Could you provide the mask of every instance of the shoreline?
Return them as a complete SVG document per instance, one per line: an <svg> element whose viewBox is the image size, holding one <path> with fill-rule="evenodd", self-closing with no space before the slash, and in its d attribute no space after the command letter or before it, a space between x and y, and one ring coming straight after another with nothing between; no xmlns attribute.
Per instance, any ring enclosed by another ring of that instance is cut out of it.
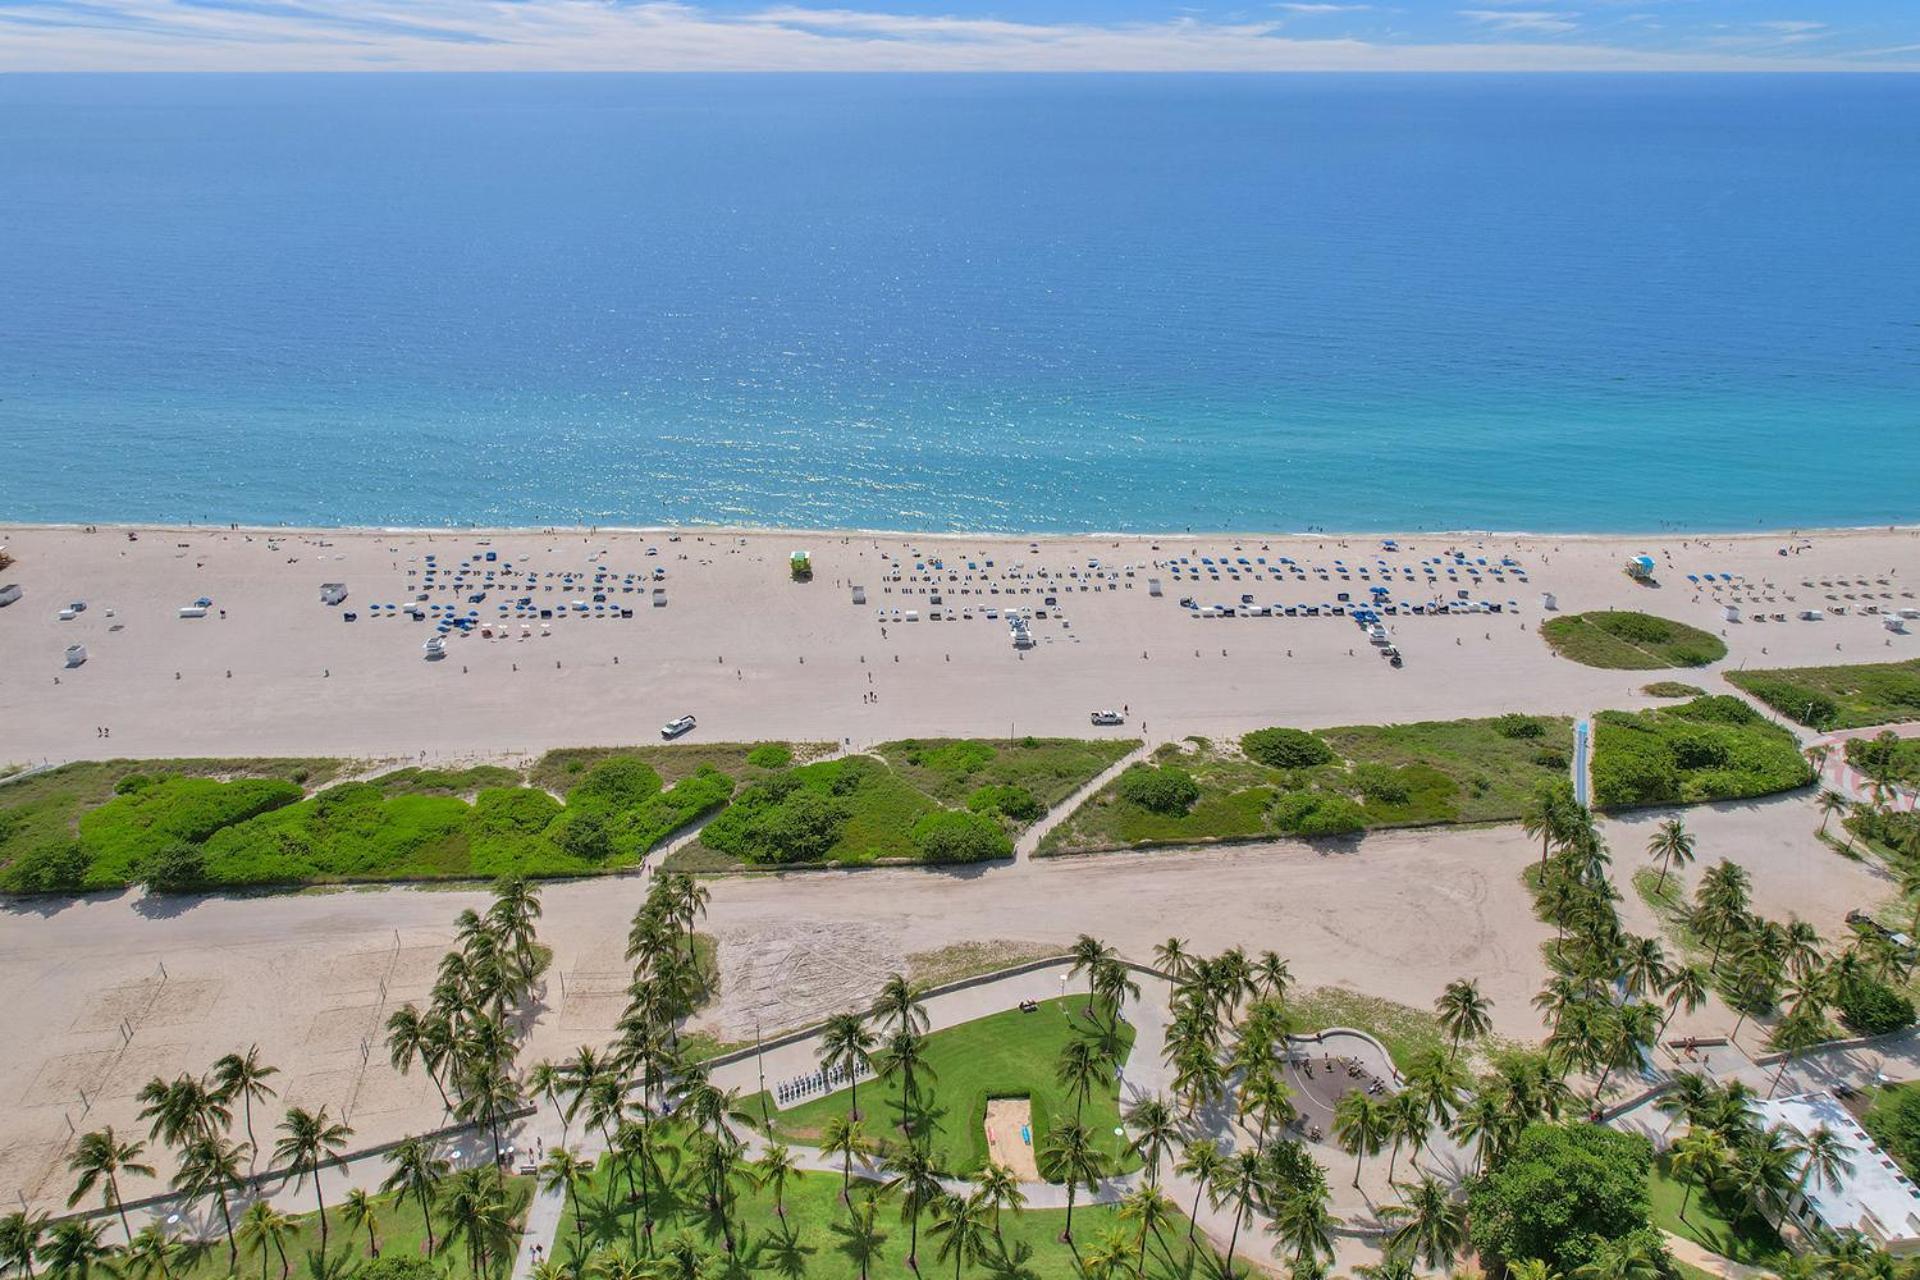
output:
<svg viewBox="0 0 1920 1280"><path fill-rule="evenodd" d="M1387 529L1317 530L1199 529L1146 531L919 530L870 527L815 527L731 524L459 525L372 525L224 524L124 521L44 522L0 520L0 532L70 532L103 531L227 533L262 535L550 536L643 535L680 536L925 538L947 540L1062 542L1093 540L1132 542L1230 538L1247 540L1460 538L1509 540L1616 541L1623 539L1738 540L1920 534L1920 519L1907 524L1774 527L1750 530L1596 530L1569 532L1504 529L1443 529L1414 531Z"/></svg>

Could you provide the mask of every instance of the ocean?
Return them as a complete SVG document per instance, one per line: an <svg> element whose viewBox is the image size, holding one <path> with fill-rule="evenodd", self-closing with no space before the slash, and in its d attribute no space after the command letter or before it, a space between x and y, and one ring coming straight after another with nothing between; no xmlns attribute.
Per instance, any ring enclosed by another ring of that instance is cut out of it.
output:
<svg viewBox="0 0 1920 1280"><path fill-rule="evenodd" d="M1920 516L1920 76L0 76L0 521L196 521L346 525L721 524L983 531L1365 530L1714 531L1910 522Z"/></svg>

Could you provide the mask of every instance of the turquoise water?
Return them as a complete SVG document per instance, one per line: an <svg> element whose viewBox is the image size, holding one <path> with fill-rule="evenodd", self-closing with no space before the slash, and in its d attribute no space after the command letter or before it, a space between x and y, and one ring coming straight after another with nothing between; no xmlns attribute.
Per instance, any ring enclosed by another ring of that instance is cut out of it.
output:
<svg viewBox="0 0 1920 1280"><path fill-rule="evenodd" d="M0 520L194 520L352 524L705 522L924 529L1728 529L1913 521L1920 460L1920 77L459 77L0 77Z"/></svg>

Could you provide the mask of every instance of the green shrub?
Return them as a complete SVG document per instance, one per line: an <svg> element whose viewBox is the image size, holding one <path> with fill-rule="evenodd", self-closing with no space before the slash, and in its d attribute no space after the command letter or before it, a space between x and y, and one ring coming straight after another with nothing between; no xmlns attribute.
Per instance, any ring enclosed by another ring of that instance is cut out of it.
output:
<svg viewBox="0 0 1920 1280"><path fill-rule="evenodd" d="M130 773L121 778L114 786L114 794L119 795L129 795L145 789L153 784L155 780L152 776L140 773Z"/></svg>
<svg viewBox="0 0 1920 1280"><path fill-rule="evenodd" d="M1902 662L1727 672L1727 679L1790 720L1823 730L1874 726L1920 718L1920 658Z"/></svg>
<svg viewBox="0 0 1920 1280"><path fill-rule="evenodd" d="M1305 837L1321 837L1347 834L1364 829L1365 817L1361 807L1348 797L1328 792L1309 790L1282 794L1272 807L1271 816L1276 827L1284 832Z"/></svg>
<svg viewBox="0 0 1920 1280"><path fill-rule="evenodd" d="M1154 766L1135 764L1123 772L1118 782L1117 790L1122 799L1150 812L1166 815L1185 814L1199 797L1200 789L1193 776L1185 769L1175 765Z"/></svg>
<svg viewBox="0 0 1920 1280"><path fill-rule="evenodd" d="M997 812L1017 822L1030 822L1039 818L1045 811L1045 806L1025 787L1010 784L985 786L977 789L968 796L968 810L981 813Z"/></svg>
<svg viewBox="0 0 1920 1280"><path fill-rule="evenodd" d="M557 825L555 843L570 856L591 863L603 861L613 852L613 833L611 823L604 810L593 807L570 807L564 821Z"/></svg>
<svg viewBox="0 0 1920 1280"><path fill-rule="evenodd" d="M1512 739L1532 739L1542 737L1547 727L1535 717L1510 712L1494 719L1494 727L1501 736Z"/></svg>
<svg viewBox="0 0 1920 1280"><path fill-rule="evenodd" d="M80 815L79 836L91 862L86 882L92 887L112 887L130 882L141 860L175 843L200 843L224 829L301 800L302 790L292 783L271 779L247 779L225 782L203 777L169 776L157 778Z"/></svg>
<svg viewBox="0 0 1920 1280"><path fill-rule="evenodd" d="M1326 742L1311 733L1293 728L1275 727L1250 732L1241 739L1242 750L1249 758L1273 768L1290 769L1309 768L1332 762L1336 756Z"/></svg>
<svg viewBox="0 0 1920 1280"><path fill-rule="evenodd" d="M750 784L732 804L703 829L702 843L753 863L770 865L819 861L834 847L851 809L840 797L859 786L860 769L847 770L857 758L838 762L825 788L810 787L793 771Z"/></svg>
<svg viewBox="0 0 1920 1280"><path fill-rule="evenodd" d="M162 894L187 892L206 885L206 863L203 849L190 844L176 843L157 850L143 859L139 868L139 882L150 892Z"/></svg>
<svg viewBox="0 0 1920 1280"><path fill-rule="evenodd" d="M48 839L20 853L0 872L0 891L17 894L61 893L78 891L84 887L89 865L89 858L78 839Z"/></svg>
<svg viewBox="0 0 1920 1280"><path fill-rule="evenodd" d="M607 809L624 809L634 807L660 793L662 784L659 774L645 762L628 757L616 757L593 766L579 784L568 790L567 801L570 808L581 805Z"/></svg>
<svg viewBox="0 0 1920 1280"><path fill-rule="evenodd" d="M1410 789L1400 771L1390 766L1376 763L1367 763L1354 766L1350 776L1352 783L1367 801L1380 804L1392 805L1405 804L1410 798Z"/></svg>
<svg viewBox="0 0 1920 1280"><path fill-rule="evenodd" d="M1809 782L1813 775L1791 734L1762 717L1736 697L1701 697L1685 704L1633 713L1606 710L1595 717L1592 775L1596 805L1607 808L1742 798L1797 788Z"/></svg>
<svg viewBox="0 0 1920 1280"><path fill-rule="evenodd" d="M943 810L924 815L912 828L912 838L930 862L971 862L1011 857L1013 852L1012 840L997 820L977 813Z"/></svg>
<svg viewBox="0 0 1920 1280"><path fill-rule="evenodd" d="M1695 685L1674 681L1657 681L1642 687L1641 691L1645 696L1672 699L1686 699L1705 695L1706 691Z"/></svg>
<svg viewBox="0 0 1920 1280"><path fill-rule="evenodd" d="M1859 1035L1872 1036L1886 1034L1913 1025L1916 1017L1915 1007L1910 999L1868 975L1860 975L1842 984L1836 993L1836 1006L1845 1025Z"/></svg>
<svg viewBox="0 0 1920 1280"><path fill-rule="evenodd" d="M1865 1128L1882 1147L1892 1153L1910 1171L1920 1164L1920 1086L1904 1084L1885 1088L1876 1097L1863 1122Z"/></svg>
<svg viewBox="0 0 1920 1280"><path fill-rule="evenodd" d="M756 746L747 753L746 762L753 767L769 770L784 768L793 760L793 754L790 748L781 743L766 743Z"/></svg>
<svg viewBox="0 0 1920 1280"><path fill-rule="evenodd" d="M439 1280L441 1270L425 1258L408 1256L398 1253L388 1253L375 1260L365 1262L352 1270L353 1280Z"/></svg>

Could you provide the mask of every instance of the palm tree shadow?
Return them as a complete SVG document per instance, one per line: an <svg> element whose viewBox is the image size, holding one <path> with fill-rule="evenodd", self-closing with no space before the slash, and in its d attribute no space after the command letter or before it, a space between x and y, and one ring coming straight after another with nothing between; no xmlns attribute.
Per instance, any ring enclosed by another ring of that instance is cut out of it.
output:
<svg viewBox="0 0 1920 1280"><path fill-rule="evenodd" d="M783 1221L768 1230L757 1246L767 1258L766 1267L788 1280L802 1280L806 1273L809 1259L818 1252L817 1246L802 1244L790 1222Z"/></svg>

